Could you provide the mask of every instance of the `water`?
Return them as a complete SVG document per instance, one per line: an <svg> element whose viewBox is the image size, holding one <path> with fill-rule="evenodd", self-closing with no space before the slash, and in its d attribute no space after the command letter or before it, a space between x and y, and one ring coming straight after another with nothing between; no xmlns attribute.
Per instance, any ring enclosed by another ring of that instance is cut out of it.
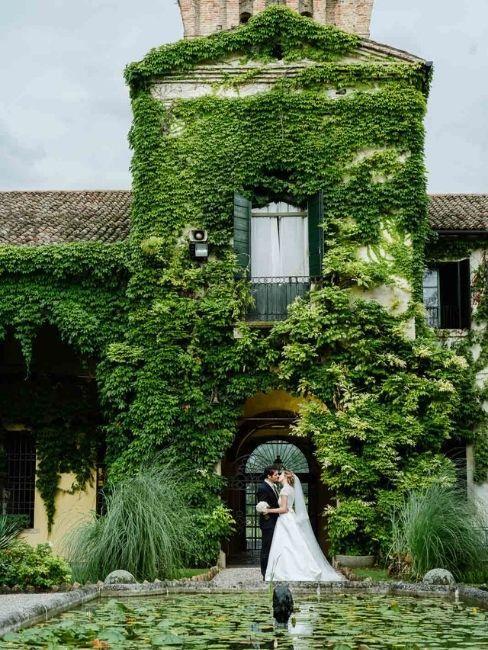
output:
<svg viewBox="0 0 488 650"><path fill-rule="evenodd" d="M488 613L475 607L440 599L418 599L411 597L349 594L345 595L299 596L295 598L296 610L287 627L279 628L273 624L270 593L221 595L217 594L181 595L100 601L66 613L45 623L6 637L0 648L61 648L138 649L155 648L256 649L306 650L329 648L337 650L390 648L411 650L429 648L488 648Z"/></svg>

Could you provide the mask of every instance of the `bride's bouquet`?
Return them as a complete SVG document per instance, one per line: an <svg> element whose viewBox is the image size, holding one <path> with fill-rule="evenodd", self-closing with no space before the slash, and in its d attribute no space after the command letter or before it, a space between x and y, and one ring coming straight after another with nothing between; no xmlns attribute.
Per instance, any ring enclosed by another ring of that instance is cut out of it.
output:
<svg viewBox="0 0 488 650"><path fill-rule="evenodd" d="M258 513L263 515L266 519L270 517L269 516L266 512L270 507L270 506L267 502L261 501L256 506L256 510Z"/></svg>

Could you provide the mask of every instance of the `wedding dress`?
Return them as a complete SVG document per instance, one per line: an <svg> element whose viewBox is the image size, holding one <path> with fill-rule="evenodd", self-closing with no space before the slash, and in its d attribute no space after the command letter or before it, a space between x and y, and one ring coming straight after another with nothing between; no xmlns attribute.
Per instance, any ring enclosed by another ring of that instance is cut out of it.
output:
<svg viewBox="0 0 488 650"><path fill-rule="evenodd" d="M303 493L299 479L295 476L295 488L285 484L280 494L280 506L282 495L286 495L288 512L280 515L275 527L265 578L266 581L301 581L320 582L345 581L344 577L333 569L323 554L314 534L310 523Z"/></svg>

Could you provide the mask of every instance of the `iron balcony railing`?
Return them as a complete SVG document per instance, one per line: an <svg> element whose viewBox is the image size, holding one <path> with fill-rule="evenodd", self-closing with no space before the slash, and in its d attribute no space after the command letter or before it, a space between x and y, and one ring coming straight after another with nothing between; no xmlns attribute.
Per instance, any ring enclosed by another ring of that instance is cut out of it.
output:
<svg viewBox="0 0 488 650"><path fill-rule="evenodd" d="M461 309L456 305L445 305L441 306L426 306L427 320L429 326L439 329L468 329L470 326L470 320L469 315L466 310Z"/></svg>
<svg viewBox="0 0 488 650"><path fill-rule="evenodd" d="M303 296L309 291L313 278L306 276L286 276L282 277L255 277L251 278L251 294L255 305L249 309L247 316L248 320L265 322L281 320L286 317L288 306L297 298Z"/></svg>

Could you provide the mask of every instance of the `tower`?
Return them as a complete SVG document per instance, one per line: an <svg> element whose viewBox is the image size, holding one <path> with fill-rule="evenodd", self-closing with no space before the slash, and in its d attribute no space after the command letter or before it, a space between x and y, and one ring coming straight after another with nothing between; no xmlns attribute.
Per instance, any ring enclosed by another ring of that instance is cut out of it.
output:
<svg viewBox="0 0 488 650"><path fill-rule="evenodd" d="M322 24L332 24L345 31L355 33L363 37L369 37L370 23L374 0L178 0L184 25L184 33L186 38L208 35L223 30L227 30L247 21L254 15L272 4L278 4L285 5L302 15L310 17Z"/></svg>

